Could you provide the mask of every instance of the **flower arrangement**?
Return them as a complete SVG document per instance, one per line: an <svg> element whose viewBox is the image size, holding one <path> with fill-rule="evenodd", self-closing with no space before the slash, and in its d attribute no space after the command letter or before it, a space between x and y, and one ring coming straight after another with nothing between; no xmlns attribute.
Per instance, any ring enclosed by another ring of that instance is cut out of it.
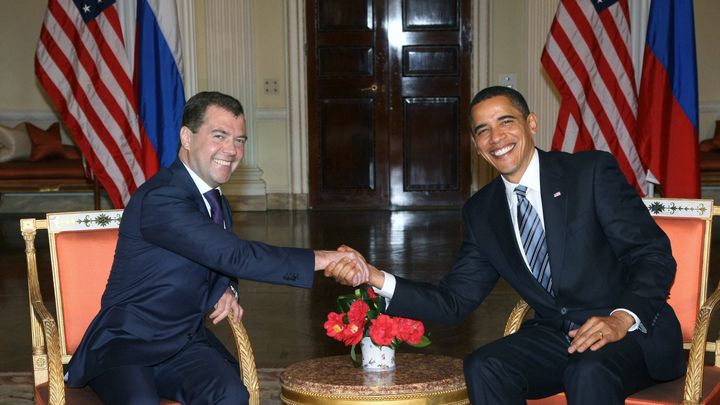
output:
<svg viewBox="0 0 720 405"><path fill-rule="evenodd" d="M394 350L403 342L415 347L425 347L431 343L425 332L423 323L416 320L399 317L392 317L383 313L384 305L382 298L375 293L371 287L366 289L356 289L354 293L339 296L336 302L338 312L330 312L324 325L327 335L351 347L351 354L354 364L359 364L355 352L356 345L365 337L370 337L376 346L388 346Z"/></svg>

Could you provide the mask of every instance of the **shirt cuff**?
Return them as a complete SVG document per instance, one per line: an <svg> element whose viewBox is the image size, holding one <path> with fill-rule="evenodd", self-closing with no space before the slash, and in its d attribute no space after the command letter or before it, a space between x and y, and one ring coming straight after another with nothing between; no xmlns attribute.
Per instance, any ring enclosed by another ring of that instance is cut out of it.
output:
<svg viewBox="0 0 720 405"><path fill-rule="evenodd" d="M634 320L634 324L629 327L628 332L632 332L639 329L641 327L641 323L638 317L632 312L626 309L622 308L619 308L614 310L609 314L611 315L616 312L621 311L626 313L630 315Z"/></svg>
<svg viewBox="0 0 720 405"><path fill-rule="evenodd" d="M380 289L373 287L373 290L379 295L387 299L388 300L387 305L389 305L389 300L392 299L396 285L396 279L392 274L382 271L384 275L384 282L382 288Z"/></svg>

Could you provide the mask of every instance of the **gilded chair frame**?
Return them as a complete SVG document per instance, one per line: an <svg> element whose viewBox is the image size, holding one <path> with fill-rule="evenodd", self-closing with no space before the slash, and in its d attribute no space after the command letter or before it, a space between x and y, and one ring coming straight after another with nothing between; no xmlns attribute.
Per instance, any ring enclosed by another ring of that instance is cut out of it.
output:
<svg viewBox="0 0 720 405"><path fill-rule="evenodd" d="M28 282L34 382L35 386L45 383L49 385L49 404L66 404L66 394L63 376L63 365L68 363L71 357L68 353L64 331L63 301L61 292L56 240L56 236L61 232L106 229L118 229L123 210L97 210L80 212L48 213L44 219L26 218L20 220L20 230L25 243L25 249L28 272ZM247 332L242 322L235 322L228 318L235 342L243 381L249 392L251 405L259 405L259 386L254 356ZM47 308L42 297L39 280L35 242L38 230L46 230L49 238L50 258L56 309L54 316Z"/></svg>
<svg viewBox="0 0 720 405"><path fill-rule="evenodd" d="M710 352L715 354L715 365L720 364L720 338L714 341L708 342L707 337L710 320L720 298L720 288L714 288L709 298L707 297L708 285L711 237L713 217L720 215L720 207L714 205L713 200L703 199L682 199L646 198L642 200L653 217L688 218L699 219L705 221L703 239L701 279L699 297L699 308L691 341L683 343L685 349L689 351L689 356L683 396L683 404L690 405L699 404L701 400L704 368L705 353ZM517 332L531 307L523 300L519 300L511 312L505 327L504 336Z"/></svg>

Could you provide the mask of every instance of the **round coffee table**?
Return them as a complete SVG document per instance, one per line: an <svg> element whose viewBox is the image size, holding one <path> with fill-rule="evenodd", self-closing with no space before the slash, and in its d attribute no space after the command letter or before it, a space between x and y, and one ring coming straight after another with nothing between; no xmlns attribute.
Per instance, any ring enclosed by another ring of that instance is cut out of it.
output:
<svg viewBox="0 0 720 405"><path fill-rule="evenodd" d="M396 370L388 372L365 372L360 368L353 367L350 356L337 356L312 359L293 364L284 370L280 375L281 389L281 399L284 404L342 405L359 404L404 404L408 405L431 404L469 404L461 360L445 356L417 354L400 353L396 354Z"/></svg>

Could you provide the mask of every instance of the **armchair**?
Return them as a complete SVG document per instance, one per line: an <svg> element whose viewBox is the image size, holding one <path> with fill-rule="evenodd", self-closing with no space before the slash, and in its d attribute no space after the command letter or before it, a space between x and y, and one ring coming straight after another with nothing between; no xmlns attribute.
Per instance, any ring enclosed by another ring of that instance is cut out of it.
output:
<svg viewBox="0 0 720 405"><path fill-rule="evenodd" d="M122 210L95 211L49 214L43 219L20 219L20 227L24 241L27 261L35 403L40 404L102 404L90 388L80 389L65 387L63 377L63 366L70 360L86 329L100 308L100 300L112 265ZM227 317L234 335L243 380L250 394L250 405L259 405L259 386L252 348L242 322L235 323ZM38 230L47 230L49 244L56 312L55 317L47 308L42 297L38 274L35 241ZM162 404L175 404L171 400Z"/></svg>
<svg viewBox="0 0 720 405"><path fill-rule="evenodd" d="M707 299L708 275L712 221L714 217L720 215L720 207L713 207L713 200L666 199L644 199L645 204L653 217L670 239L673 255L677 263L677 274L668 301L675 311L680 321L685 349L690 350L686 377L657 385L641 391L626 399L626 404L640 405L657 404L720 404L720 339L707 343L708 329L711 317L720 299L720 288L713 288L712 294ZM505 335L516 332L529 310L528 304L521 300L512 311L505 328ZM567 404L564 392L550 397L538 400L529 400L527 404ZM713 365L705 365L705 352L714 353Z"/></svg>

